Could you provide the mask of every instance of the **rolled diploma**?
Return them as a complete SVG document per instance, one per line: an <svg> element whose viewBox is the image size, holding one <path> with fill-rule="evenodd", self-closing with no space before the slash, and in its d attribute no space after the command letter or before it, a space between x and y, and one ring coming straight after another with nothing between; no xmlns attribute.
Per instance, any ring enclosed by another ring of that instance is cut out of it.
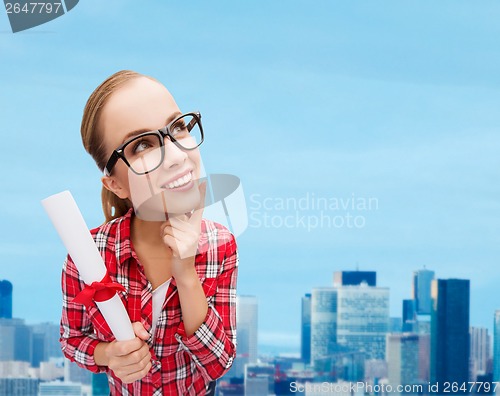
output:
<svg viewBox="0 0 500 396"><path fill-rule="evenodd" d="M64 191L42 200L42 204L58 233L78 270L81 277L87 285L101 281L106 273L106 267L79 209L73 197L69 191ZM115 293L113 297L106 301L96 303L117 341L132 340L135 336L128 314L119 296Z"/></svg>

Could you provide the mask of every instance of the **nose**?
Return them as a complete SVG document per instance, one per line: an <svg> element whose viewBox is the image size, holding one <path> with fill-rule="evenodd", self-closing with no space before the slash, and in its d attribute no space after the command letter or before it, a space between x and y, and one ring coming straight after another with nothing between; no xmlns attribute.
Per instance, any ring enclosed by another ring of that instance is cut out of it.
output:
<svg viewBox="0 0 500 396"><path fill-rule="evenodd" d="M167 169L170 168L181 165L188 157L187 152L181 149L166 136L164 139L164 147L165 153L163 163L163 167Z"/></svg>

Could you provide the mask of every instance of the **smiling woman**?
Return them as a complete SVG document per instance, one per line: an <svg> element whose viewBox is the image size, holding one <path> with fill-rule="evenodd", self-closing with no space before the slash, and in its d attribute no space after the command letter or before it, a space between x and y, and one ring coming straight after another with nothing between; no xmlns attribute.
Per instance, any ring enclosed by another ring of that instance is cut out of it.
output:
<svg viewBox="0 0 500 396"><path fill-rule="evenodd" d="M204 141L200 112L182 113L168 90L156 80L131 71L121 71L108 78L90 96L84 112L81 131L84 145L104 174L102 199L106 223L91 231L105 262L111 281L121 283L127 291L120 293L133 324L136 337L129 341L115 341L99 310L92 306L86 308L72 301L85 287L72 260L68 257L63 268L62 285L64 298L61 325L61 342L64 353L69 359L94 372L107 372L112 395L142 395L165 394L190 395L214 394L216 380L231 367L236 352L235 305L238 258L234 236L221 225L202 218L206 184L200 182L200 155L198 147Z"/></svg>

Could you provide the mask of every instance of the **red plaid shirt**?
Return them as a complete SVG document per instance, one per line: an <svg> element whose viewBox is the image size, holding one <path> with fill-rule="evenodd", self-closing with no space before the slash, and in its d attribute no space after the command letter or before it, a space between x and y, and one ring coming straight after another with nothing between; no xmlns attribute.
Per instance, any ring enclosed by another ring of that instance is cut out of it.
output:
<svg viewBox="0 0 500 396"><path fill-rule="evenodd" d="M184 330L181 309L175 279L170 284L156 330L147 341L152 357L152 368L144 378L131 384L123 384L108 367L97 366L94 360L94 349L99 342L115 340L102 315L94 304L87 312L83 305L70 302L85 286L69 255L64 264L62 278L63 304L61 324L61 346L66 357L92 372L107 372L111 395L204 395L209 382L221 377L231 367L236 351L236 285L238 258L234 236L224 227L216 223L203 219L201 233L195 265L206 296L209 307L205 320L194 334L187 337ZM130 239L130 226L132 209L127 214L91 231L112 280L121 283L127 290L119 293L132 321L140 321L151 334L152 320L152 288L136 255Z"/></svg>

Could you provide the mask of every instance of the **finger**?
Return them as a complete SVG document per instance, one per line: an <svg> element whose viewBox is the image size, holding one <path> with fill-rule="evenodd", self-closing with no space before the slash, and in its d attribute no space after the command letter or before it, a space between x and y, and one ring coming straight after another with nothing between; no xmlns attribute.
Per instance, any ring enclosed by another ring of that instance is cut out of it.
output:
<svg viewBox="0 0 500 396"><path fill-rule="evenodd" d="M192 227L189 223L184 222L180 221L174 221L166 225L161 228L161 237L163 238L168 235L180 241L184 240L189 234Z"/></svg>
<svg viewBox="0 0 500 396"><path fill-rule="evenodd" d="M117 357L124 356L128 355L133 352L140 349L144 343L140 338L137 337L132 340L124 341L115 341L111 348L111 355Z"/></svg>
<svg viewBox="0 0 500 396"><path fill-rule="evenodd" d="M118 357L113 363L113 367L110 366L110 368L119 369L127 373L134 372L138 370L133 367L146 358L151 359L151 354L146 343L142 348L129 354L129 355Z"/></svg>
<svg viewBox="0 0 500 396"><path fill-rule="evenodd" d="M192 226L190 225L188 226L180 224L175 226L167 227L163 230L162 237L165 236L171 236L180 241L183 241L191 235L192 231Z"/></svg>
<svg viewBox="0 0 500 396"><path fill-rule="evenodd" d="M178 250L177 240L172 236L167 234L163 236L163 241L171 250L174 257L178 257L179 253Z"/></svg>
<svg viewBox="0 0 500 396"><path fill-rule="evenodd" d="M152 364L150 360L149 360L142 369L139 370L132 373L128 373L121 376L118 378L121 378L124 383L128 384L134 382L143 378L147 375L151 368Z"/></svg>
<svg viewBox="0 0 500 396"><path fill-rule="evenodd" d="M133 322L132 325L135 335L139 338L145 341L149 339L150 337L150 335L148 331L146 330L141 322Z"/></svg>

